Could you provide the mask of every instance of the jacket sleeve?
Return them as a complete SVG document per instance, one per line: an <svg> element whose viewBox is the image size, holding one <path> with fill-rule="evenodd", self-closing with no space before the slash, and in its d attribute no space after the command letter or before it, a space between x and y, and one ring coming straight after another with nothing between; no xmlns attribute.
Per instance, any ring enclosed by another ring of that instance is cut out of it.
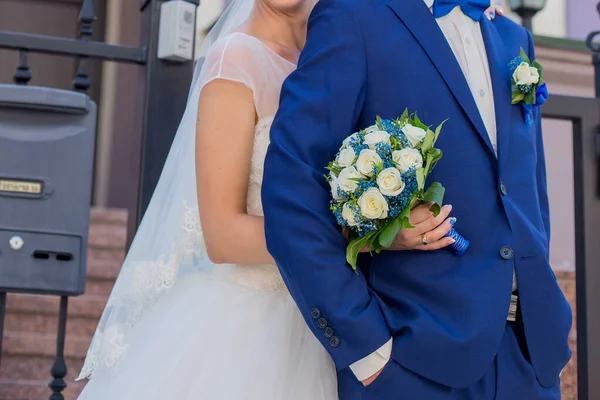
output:
<svg viewBox="0 0 600 400"><path fill-rule="evenodd" d="M536 127L536 139L537 161L536 179L541 212L545 230L547 241L546 241L548 253L550 248L549 244L551 232L550 225L550 214L546 172L546 164L543 137L541 115L540 107L536 107L534 115ZM531 60L535 60L535 50L533 40L530 33L527 31L529 43L529 56Z"/></svg>
<svg viewBox="0 0 600 400"><path fill-rule="evenodd" d="M266 159L262 195L265 214L265 226L268 250L275 258L286 284L313 333L328 351L340 370L376 351L390 339L390 333L376 297L370 290L363 275L354 273L345 262L346 239L342 236L329 207L330 197L329 186L324 177L326 165L336 154L343 140L353 132L365 99L366 83L366 58L361 29L352 11L340 0L323 0L318 2L309 19L307 42L296 71L292 73L283 86L279 110L271 130L271 143Z"/></svg>

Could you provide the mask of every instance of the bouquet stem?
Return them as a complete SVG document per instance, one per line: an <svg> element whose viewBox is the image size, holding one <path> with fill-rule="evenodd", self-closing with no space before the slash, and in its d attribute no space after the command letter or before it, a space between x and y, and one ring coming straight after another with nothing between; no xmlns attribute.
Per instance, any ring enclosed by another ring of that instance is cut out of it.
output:
<svg viewBox="0 0 600 400"><path fill-rule="evenodd" d="M453 228L444 236L454 238L455 242L447 247L450 251L454 253L455 255L460 256L464 254L470 245L470 241L466 239L459 233Z"/></svg>

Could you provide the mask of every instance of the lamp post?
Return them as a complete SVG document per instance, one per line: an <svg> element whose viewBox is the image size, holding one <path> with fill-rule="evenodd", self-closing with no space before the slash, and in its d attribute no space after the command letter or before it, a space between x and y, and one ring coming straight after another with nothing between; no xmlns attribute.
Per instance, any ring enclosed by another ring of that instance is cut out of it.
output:
<svg viewBox="0 0 600 400"><path fill-rule="evenodd" d="M522 19L522 25L531 32L532 30L532 19L535 14L540 11L544 8L546 4L546 0L509 0L509 6L511 10L519 15Z"/></svg>

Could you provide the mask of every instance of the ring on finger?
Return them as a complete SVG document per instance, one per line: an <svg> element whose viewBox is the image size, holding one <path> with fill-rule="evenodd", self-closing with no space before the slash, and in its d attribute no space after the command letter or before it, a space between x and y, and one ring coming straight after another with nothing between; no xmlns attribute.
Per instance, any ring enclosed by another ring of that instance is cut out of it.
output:
<svg viewBox="0 0 600 400"><path fill-rule="evenodd" d="M427 245L428 243L427 238L425 233L421 234L421 241L423 245Z"/></svg>

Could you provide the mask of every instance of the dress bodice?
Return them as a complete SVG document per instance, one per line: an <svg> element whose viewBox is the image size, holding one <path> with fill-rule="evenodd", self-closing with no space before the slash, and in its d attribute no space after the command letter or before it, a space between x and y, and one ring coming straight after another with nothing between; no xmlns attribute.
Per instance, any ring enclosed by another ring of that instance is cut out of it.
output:
<svg viewBox="0 0 600 400"><path fill-rule="evenodd" d="M255 128L254 146L252 155L247 198L247 210L250 215L263 216L263 211L261 197L261 191L265 159L270 140L269 137L271 125L273 121L273 117L265 117L260 119ZM232 281L242 286L253 289L279 291L286 290L286 287L276 265L238 265L233 268L231 276Z"/></svg>
<svg viewBox="0 0 600 400"><path fill-rule="evenodd" d="M255 132L254 145L252 157L247 199L247 210L250 215L263 216L263 211L261 199L261 191L264 168L264 163L270 141L269 139L270 129L273 121L273 117L265 117L260 119L255 128Z"/></svg>

